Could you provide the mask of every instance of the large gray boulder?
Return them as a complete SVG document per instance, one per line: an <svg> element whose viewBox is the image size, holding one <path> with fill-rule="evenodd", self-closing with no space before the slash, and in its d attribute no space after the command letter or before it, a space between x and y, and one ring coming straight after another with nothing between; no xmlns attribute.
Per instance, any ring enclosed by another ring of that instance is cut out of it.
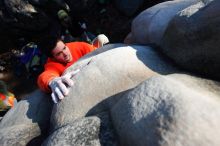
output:
<svg viewBox="0 0 220 146"><path fill-rule="evenodd" d="M180 75L161 76L153 77L140 84L132 90L125 92L118 103L111 109L111 115L113 123L119 137L121 145L132 146L136 145L141 146L151 145L154 146L197 146L195 145L204 146L210 145L214 146L218 146L220 143L219 135L220 136L219 126L220 118L220 86L219 82L216 82L186 75Z"/></svg>
<svg viewBox="0 0 220 146"><path fill-rule="evenodd" d="M46 134L45 132L50 129L48 129L49 124L51 111L52 107L52 103L49 96L48 95L38 90L27 96L29 97L25 98L27 99L22 100L11 109L10 109L0 122L0 145L3 146L8 146L27 145L32 139L44 134Z"/></svg>
<svg viewBox="0 0 220 146"><path fill-rule="evenodd" d="M182 10L187 7L199 1L200 0L176 0L172 1L169 1L161 3L158 4L149 8L142 12L137 16L136 16L132 22L131 31L128 35L125 40L126 43L147 44L151 43L160 44L161 39L171 19L175 16L177 12Z"/></svg>
<svg viewBox="0 0 220 146"><path fill-rule="evenodd" d="M220 1L216 0L208 1L200 2L185 9L180 12L173 18L168 27L165 33L162 41L160 45L162 49L160 50L163 52L169 57L173 59L176 63L180 65L184 68L193 72L195 72L208 77L214 78L220 80L220 48L219 50L220 42L220 29L219 25L220 21L219 13L220 9Z"/></svg>
<svg viewBox="0 0 220 146"><path fill-rule="evenodd" d="M157 74L156 72L163 74L175 73L179 71L169 61L165 60L156 52L152 48L145 46L126 46L122 47L118 47L113 49L108 49L108 50L97 55L94 51L95 56L86 57L82 59L69 68L67 72L81 67L81 71L73 78L75 85L71 89L70 94L60 102L54 106L51 118L51 122L52 130L56 129L61 126L66 124L80 117L85 116L88 111L96 105L100 103L109 97L113 95L123 91L134 87L140 83L148 78ZM98 49L97 51L105 50L105 46L104 48ZM117 98L115 102L117 102Z"/></svg>

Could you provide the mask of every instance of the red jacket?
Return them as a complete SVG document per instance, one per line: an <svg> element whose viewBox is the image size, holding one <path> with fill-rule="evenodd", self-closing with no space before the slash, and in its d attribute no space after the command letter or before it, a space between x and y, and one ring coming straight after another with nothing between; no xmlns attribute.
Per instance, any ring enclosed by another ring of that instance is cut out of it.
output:
<svg viewBox="0 0 220 146"><path fill-rule="evenodd" d="M50 92L51 91L49 87L48 86L49 83L53 78L61 76L65 69L72 65L74 63L83 56L92 51L96 49L97 48L89 44L82 42L73 42L71 43L66 43L66 46L69 48L72 55L73 60L70 62L66 64L62 64L58 62L53 61L51 58L49 58L44 66L45 71L41 73L38 78L38 84L39 88L46 92Z"/></svg>

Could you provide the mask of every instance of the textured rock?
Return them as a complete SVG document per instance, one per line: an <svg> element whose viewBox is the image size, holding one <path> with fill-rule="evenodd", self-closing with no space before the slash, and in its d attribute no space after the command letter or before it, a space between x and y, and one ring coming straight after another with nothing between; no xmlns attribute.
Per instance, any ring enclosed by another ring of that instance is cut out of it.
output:
<svg viewBox="0 0 220 146"><path fill-rule="evenodd" d="M158 45L159 44L164 33L171 19L175 16L177 12L199 1L200 0L176 0L172 1L169 1L161 3L147 9L134 18L133 22L132 20L131 32L127 37L125 41L125 42L130 43L143 44L154 43Z"/></svg>
<svg viewBox="0 0 220 146"><path fill-rule="evenodd" d="M23 125L16 125L5 128L1 128L0 135L0 145L3 146L26 146L29 141L35 137L39 136L41 132L39 126L36 125L38 124L27 125L21 124Z"/></svg>
<svg viewBox="0 0 220 146"><path fill-rule="evenodd" d="M55 129L80 117L82 117L92 108L99 103L111 96L122 91L132 88L141 82L150 77L157 74L154 72L158 72L162 74L165 74L177 72L177 69L171 65L168 64L167 61L163 60L159 54L149 47L143 46L127 46L123 47L120 47L108 50L97 55L94 51L95 56L86 57L72 66L69 70L73 70L88 63L91 59L91 62L87 66L82 68L80 73L77 74L73 79L76 85L72 87L69 95L60 102L54 106L51 119L51 123L54 130Z"/></svg>
<svg viewBox="0 0 220 146"><path fill-rule="evenodd" d="M117 136L113 127L110 115L109 116L109 112L104 112L102 113L101 113L97 115L96 116L100 118L101 121L100 126L100 130L99 134L100 144L103 146L119 146L119 142L118 141Z"/></svg>
<svg viewBox="0 0 220 146"><path fill-rule="evenodd" d="M46 132L48 128L51 111L52 107L52 103L47 95L42 92L38 90L29 95L26 99L22 100L11 109L10 109L0 122L0 133L0 145L25 145L34 138Z"/></svg>
<svg viewBox="0 0 220 146"><path fill-rule="evenodd" d="M70 123L56 130L43 144L43 146L87 146L85 145L94 146L100 146L99 137L100 123L100 119L96 117L90 117L88 118L79 119L71 123Z"/></svg>
<svg viewBox="0 0 220 146"><path fill-rule="evenodd" d="M213 2L209 1L200 2L187 8L176 15L170 23L166 31L162 40L161 47L161 51L174 60L178 64L184 68L188 70L192 71L204 76L214 78L220 80L220 51L219 47L220 43L220 34L219 36L220 30L219 26L220 20L219 14L220 6L220 1L216 0L211 1Z"/></svg>
<svg viewBox="0 0 220 146"><path fill-rule="evenodd" d="M114 126L120 139L121 145L132 146L136 145L141 146L151 145L158 146L169 146L173 145L184 146L193 146L197 145L204 146L210 145L214 146L218 146L220 142L219 138L220 134L219 128L220 116L220 83L209 80L206 80L186 75L180 75L161 76L153 77L145 81L132 90L128 91L112 109L111 114Z"/></svg>

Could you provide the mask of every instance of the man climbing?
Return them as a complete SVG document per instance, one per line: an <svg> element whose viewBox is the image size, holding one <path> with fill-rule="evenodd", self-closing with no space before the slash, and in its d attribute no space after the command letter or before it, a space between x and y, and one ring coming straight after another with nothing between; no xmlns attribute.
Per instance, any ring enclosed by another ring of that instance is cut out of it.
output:
<svg viewBox="0 0 220 146"><path fill-rule="evenodd" d="M79 72L79 70L68 73L66 75L62 76L63 71L74 63L80 58L88 53L109 42L108 38L105 35L101 34L96 38L93 45L88 44L84 42L75 42L67 43L65 44L62 40L53 38L49 39L50 40L47 39L40 43L40 47L42 51L43 52L48 56L48 60L44 66L44 72L41 73L38 78L38 85L43 91L47 92L51 92L52 100L56 103L60 100L61 100L66 96L68 95L69 91L69 87L73 85L73 81L71 79L75 74Z"/></svg>

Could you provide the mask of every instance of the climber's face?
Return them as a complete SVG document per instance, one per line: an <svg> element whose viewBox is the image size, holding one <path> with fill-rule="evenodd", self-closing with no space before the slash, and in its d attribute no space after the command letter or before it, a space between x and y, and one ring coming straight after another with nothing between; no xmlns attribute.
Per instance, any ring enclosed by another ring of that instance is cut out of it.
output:
<svg viewBox="0 0 220 146"><path fill-rule="evenodd" d="M67 63L72 61L72 57L71 53L69 49L63 42L64 41L59 40L56 45L54 49L52 51L53 59L58 62L66 64Z"/></svg>

